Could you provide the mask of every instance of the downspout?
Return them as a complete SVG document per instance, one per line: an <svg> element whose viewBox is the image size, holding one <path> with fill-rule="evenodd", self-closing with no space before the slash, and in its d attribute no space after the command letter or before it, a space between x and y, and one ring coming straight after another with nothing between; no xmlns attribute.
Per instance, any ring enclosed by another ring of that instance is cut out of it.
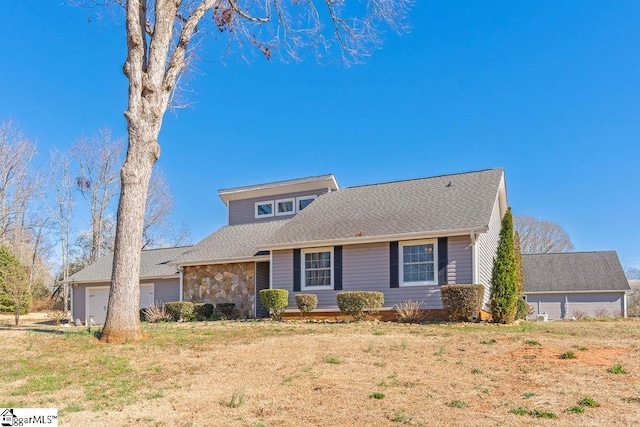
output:
<svg viewBox="0 0 640 427"><path fill-rule="evenodd" d="M623 318L627 318L627 295L626 290L623 296Z"/></svg>
<svg viewBox="0 0 640 427"><path fill-rule="evenodd" d="M479 284L478 277L478 262L477 239L477 235L475 231L471 231L470 236L471 243L472 247L472 284Z"/></svg>
<svg viewBox="0 0 640 427"><path fill-rule="evenodd" d="M179 273L179 301L183 301L183 274L184 274L182 265L178 267Z"/></svg>

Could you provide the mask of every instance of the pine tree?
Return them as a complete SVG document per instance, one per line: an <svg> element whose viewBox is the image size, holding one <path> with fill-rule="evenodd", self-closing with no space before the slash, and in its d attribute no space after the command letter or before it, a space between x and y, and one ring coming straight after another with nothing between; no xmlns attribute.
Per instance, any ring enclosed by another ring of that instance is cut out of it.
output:
<svg viewBox="0 0 640 427"><path fill-rule="evenodd" d="M493 321L497 323L510 323L514 321L516 313L518 293L517 285L515 252L514 247L514 242L513 219L510 207L503 218L502 223L497 251L493 266L491 280L491 295L490 302Z"/></svg>
<svg viewBox="0 0 640 427"><path fill-rule="evenodd" d="M0 248L0 301L8 303L15 316L15 324L18 325L20 314L28 312L31 304L31 295L29 291L29 284L27 278L25 269L22 265L19 260L6 246L2 245Z"/></svg>
<svg viewBox="0 0 640 427"><path fill-rule="evenodd" d="M519 297L524 294L524 278L522 258L521 245L520 237L517 231L514 234L514 254L515 268L516 286L517 296Z"/></svg>

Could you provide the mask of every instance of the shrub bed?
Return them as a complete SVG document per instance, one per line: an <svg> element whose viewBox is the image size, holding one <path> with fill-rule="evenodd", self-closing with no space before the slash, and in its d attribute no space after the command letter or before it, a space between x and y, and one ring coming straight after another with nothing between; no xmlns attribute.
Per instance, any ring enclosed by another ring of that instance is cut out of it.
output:
<svg viewBox="0 0 640 427"><path fill-rule="evenodd" d="M313 294L296 294L295 297L296 304L301 313L301 317L305 318L307 314L317 308L318 302L317 295Z"/></svg>
<svg viewBox="0 0 640 427"><path fill-rule="evenodd" d="M345 292L337 292L337 303L340 310L344 314L352 316L354 320L363 320L368 314L372 314L378 312L384 303L384 295L382 292L372 291L349 291Z"/></svg>
<svg viewBox="0 0 640 427"><path fill-rule="evenodd" d="M469 284L462 284L458 285L444 285L440 287L443 307L449 311L449 316L450 320L455 321L460 320L465 321L475 313L479 314L482 306L484 291L484 286L479 284L475 285Z"/></svg>
<svg viewBox="0 0 640 427"><path fill-rule="evenodd" d="M288 291L285 289L264 289L259 292L261 302L265 308L269 311L270 315L273 320L281 320L282 316L288 305Z"/></svg>
<svg viewBox="0 0 640 427"><path fill-rule="evenodd" d="M213 313L214 309L213 305L209 303L194 303L193 314L197 320L201 321L210 319Z"/></svg>
<svg viewBox="0 0 640 427"><path fill-rule="evenodd" d="M216 311L217 311L219 315L224 316L224 318L229 319L233 318L233 314L235 307L235 303L220 303L216 304Z"/></svg>
<svg viewBox="0 0 640 427"><path fill-rule="evenodd" d="M169 302L165 303L164 307L167 314L171 316L173 320L178 321L189 321L193 318L194 312L194 303L187 301L178 301L176 302Z"/></svg>

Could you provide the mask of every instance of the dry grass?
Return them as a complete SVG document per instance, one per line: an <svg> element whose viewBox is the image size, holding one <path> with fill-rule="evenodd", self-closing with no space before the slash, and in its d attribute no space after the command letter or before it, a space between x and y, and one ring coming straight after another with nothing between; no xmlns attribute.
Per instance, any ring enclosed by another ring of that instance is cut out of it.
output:
<svg viewBox="0 0 640 427"><path fill-rule="evenodd" d="M62 425L219 425L264 426L405 425L637 425L640 421L640 322L523 323L514 327L480 324L430 325L407 325L392 323L331 324L292 322L222 322L145 325L146 340L135 344L103 345L83 328L72 328L64 333L60 327L37 325L33 330L0 327L3 348L0 369L0 406L59 407ZM584 414L571 410L587 395L601 406L585 408ZM624 365L627 375L608 374L607 369L616 364ZM560 354L579 348L574 359L559 359ZM544 414L553 414L558 418L546 418Z"/></svg>

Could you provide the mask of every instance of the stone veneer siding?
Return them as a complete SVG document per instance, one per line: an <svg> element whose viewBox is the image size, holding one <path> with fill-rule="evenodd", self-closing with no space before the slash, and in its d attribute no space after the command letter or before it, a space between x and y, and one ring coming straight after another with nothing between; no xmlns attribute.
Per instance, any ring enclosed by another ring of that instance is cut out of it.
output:
<svg viewBox="0 0 640 427"><path fill-rule="evenodd" d="M186 301L210 303L234 303L241 318L254 317L255 307L255 263L241 263L195 266L185 266L183 273L183 297Z"/></svg>

